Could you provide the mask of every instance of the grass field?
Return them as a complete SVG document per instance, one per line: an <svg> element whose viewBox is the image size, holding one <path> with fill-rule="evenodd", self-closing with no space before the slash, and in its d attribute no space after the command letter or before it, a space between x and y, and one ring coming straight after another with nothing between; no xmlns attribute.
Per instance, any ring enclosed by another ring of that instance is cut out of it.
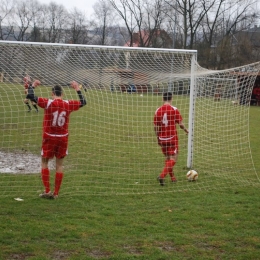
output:
<svg viewBox="0 0 260 260"><path fill-rule="evenodd" d="M107 165L108 161L94 156L93 146L105 157L111 158L108 150L114 145L110 143L101 146L89 137L98 130L105 133L106 129L100 129L98 121L91 117L92 113L99 116L101 122L104 115L102 108L108 106L104 97L100 97L99 106L95 106L96 112L91 111L87 112L88 121L85 123L80 112L72 118L72 122L75 128L71 129L73 135L70 156L67 164L75 165L76 169L67 168L67 172L82 172L81 179L77 181L77 190L69 186L69 180L76 180L68 175L64 183L63 194L58 200L40 200L35 193L41 186L39 176L34 174L25 176L16 175L1 177L1 184L6 196L0 196L0 259L123 259L155 259L260 259L260 205L258 199L260 195L260 184L256 177L256 182L240 185L220 186L216 178L208 189L202 189L196 184L190 189L183 188L187 183L179 177L182 188L178 191L179 182L175 187L176 192L170 192L171 187L163 191L157 182L148 183L162 167L162 157L158 157L159 152L153 141L153 137L147 134L150 130L150 126L133 124L119 144L123 150L121 154L117 154L117 160L113 160ZM35 153L39 152L41 136L30 128L33 122L34 129L41 129L41 116L29 115L26 121L19 121L19 115L24 114L24 107L18 98L13 105L18 107L18 115L4 110L6 104L2 101L1 110L8 116L1 118L1 135L5 135L5 140L1 139L2 149L11 150L13 143ZM127 156L132 153L132 147L124 148L129 141L143 154L150 153L154 164L159 169L148 169L148 177L138 172L130 178L147 183L148 190L139 190L131 183L125 183L125 175L118 173L117 179L107 180L107 169L113 171L120 169L120 164L129 165L132 159ZM250 144L255 165L258 175L260 171L259 107L250 107ZM108 122L108 130L116 121L118 126L124 126L122 107L126 105L137 106L134 99L125 96L124 102L118 101L119 117L114 117L112 122ZM14 182L19 183L19 190L25 201L14 201L14 193L6 191L12 189ZM103 173L99 178L99 186L89 181L86 187L84 180L93 178L98 171ZM91 125L90 131L76 132L79 124ZM129 190L129 194L113 194L112 189L118 187L122 190ZM177 170L180 171L185 163L184 155L178 163ZM90 148L87 155L80 150L82 143ZM111 141L119 133L121 129L109 133ZM148 110L143 112L143 118L151 117ZM34 141L28 146L28 132ZM111 190L104 194L104 188L108 189L111 182ZM90 98L88 106L92 106L94 101ZM127 117L129 121L134 115L130 113ZM155 101L152 105L156 107L160 102ZM92 165L90 174L87 164ZM108 107L109 112L116 108ZM79 160L75 154L82 155ZM5 94L0 93L3 101ZM23 133L17 131L22 128ZM138 135L132 134L138 131Z"/></svg>

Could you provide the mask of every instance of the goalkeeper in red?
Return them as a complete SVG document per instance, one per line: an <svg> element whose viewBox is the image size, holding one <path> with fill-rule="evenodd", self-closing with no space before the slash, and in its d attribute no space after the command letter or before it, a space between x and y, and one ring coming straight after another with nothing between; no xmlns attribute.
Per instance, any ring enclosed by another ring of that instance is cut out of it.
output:
<svg viewBox="0 0 260 260"><path fill-rule="evenodd" d="M63 91L61 86L57 85L52 88L52 99L45 98L41 97L34 97L39 107L44 108L43 129L43 134L42 147L41 156L42 154L41 173L42 181L45 188L44 192L39 197L52 199L58 198L59 191L60 189L64 174L63 173L63 161L65 157L68 153L68 143L69 131L68 133L69 120L71 112L79 110L82 107L86 105L86 100L82 94L77 82L71 82L71 87L75 89L78 94L79 100L63 100ZM52 193L50 186L50 172L48 166L48 161L54 157L56 157L56 166L55 183L54 190Z"/></svg>
<svg viewBox="0 0 260 260"><path fill-rule="evenodd" d="M164 104L156 110L154 117L154 130L157 137L158 143L160 145L162 152L166 158L164 167L161 173L157 178L161 186L164 186L165 184L164 180L167 174L169 174L172 182L178 181L174 175L173 168L177 161L178 153L178 136L177 132L176 125L179 125L181 129L183 129L188 135L188 131L184 126L182 117L178 109L172 105L172 92L164 92L163 95L163 100Z"/></svg>

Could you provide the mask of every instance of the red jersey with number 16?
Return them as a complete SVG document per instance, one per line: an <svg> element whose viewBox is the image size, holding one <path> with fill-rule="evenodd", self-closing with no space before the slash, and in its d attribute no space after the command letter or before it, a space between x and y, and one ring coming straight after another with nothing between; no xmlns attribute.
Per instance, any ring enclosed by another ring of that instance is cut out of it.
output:
<svg viewBox="0 0 260 260"><path fill-rule="evenodd" d="M161 143L173 143L177 142L178 144L178 139L176 127L176 124L178 124L182 121L182 117L178 109L172 105L166 104L158 108L155 113L154 118L154 125L158 127L159 127L159 131L158 136L160 144Z"/></svg>
<svg viewBox="0 0 260 260"><path fill-rule="evenodd" d="M68 136L68 131L69 119L70 113L79 109L81 104L80 101L76 100L49 99L40 97L38 97L38 101L37 103L40 107L44 109L43 132L43 136L44 138L49 137L61 137Z"/></svg>

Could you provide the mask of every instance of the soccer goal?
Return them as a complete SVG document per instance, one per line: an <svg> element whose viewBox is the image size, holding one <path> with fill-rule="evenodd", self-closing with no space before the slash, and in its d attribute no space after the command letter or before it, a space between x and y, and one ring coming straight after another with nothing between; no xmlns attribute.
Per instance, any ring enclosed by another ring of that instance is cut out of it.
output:
<svg viewBox="0 0 260 260"><path fill-rule="evenodd" d="M40 174L40 160L43 112L39 107L39 114L33 110L28 114L26 105L22 102L25 98L23 82L24 75L28 75L33 79L39 79L42 84L34 90L37 96L51 97L51 86L58 84L64 88L64 99L78 99L75 91L68 86L73 79L80 83L88 104L85 107L71 115L69 143L69 153L64 162L64 177L60 194L74 195L87 194L139 194L204 189L215 189L259 181L252 159L249 138L249 104L253 85L260 68L260 63L251 64L246 66L220 71L212 71L201 68L197 63L197 52L193 50L182 50L143 48L130 48L120 47L0 41L0 154L0 174L1 196L11 196L16 197L37 195L42 189ZM173 185L166 177L166 186L160 187L156 180L164 165L164 158L158 145L153 128L153 118L155 110L162 104L162 93L166 91L171 91L174 95L173 105L179 109L189 130L189 136L179 130L180 154L174 169L178 182ZM190 168L200 173L197 182L187 182L186 173ZM50 168L54 177L54 162Z"/></svg>

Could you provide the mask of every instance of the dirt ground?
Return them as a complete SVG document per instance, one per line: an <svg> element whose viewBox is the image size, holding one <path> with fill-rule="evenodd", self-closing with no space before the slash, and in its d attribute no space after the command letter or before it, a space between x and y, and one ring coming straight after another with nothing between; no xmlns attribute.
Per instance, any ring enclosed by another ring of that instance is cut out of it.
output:
<svg viewBox="0 0 260 260"><path fill-rule="evenodd" d="M41 157L36 155L25 152L21 153L17 152L18 153L13 153L1 152L0 150L0 173L8 173L12 174L21 173L25 174L28 173L40 173L41 167ZM50 168L53 168L53 161L51 161Z"/></svg>

